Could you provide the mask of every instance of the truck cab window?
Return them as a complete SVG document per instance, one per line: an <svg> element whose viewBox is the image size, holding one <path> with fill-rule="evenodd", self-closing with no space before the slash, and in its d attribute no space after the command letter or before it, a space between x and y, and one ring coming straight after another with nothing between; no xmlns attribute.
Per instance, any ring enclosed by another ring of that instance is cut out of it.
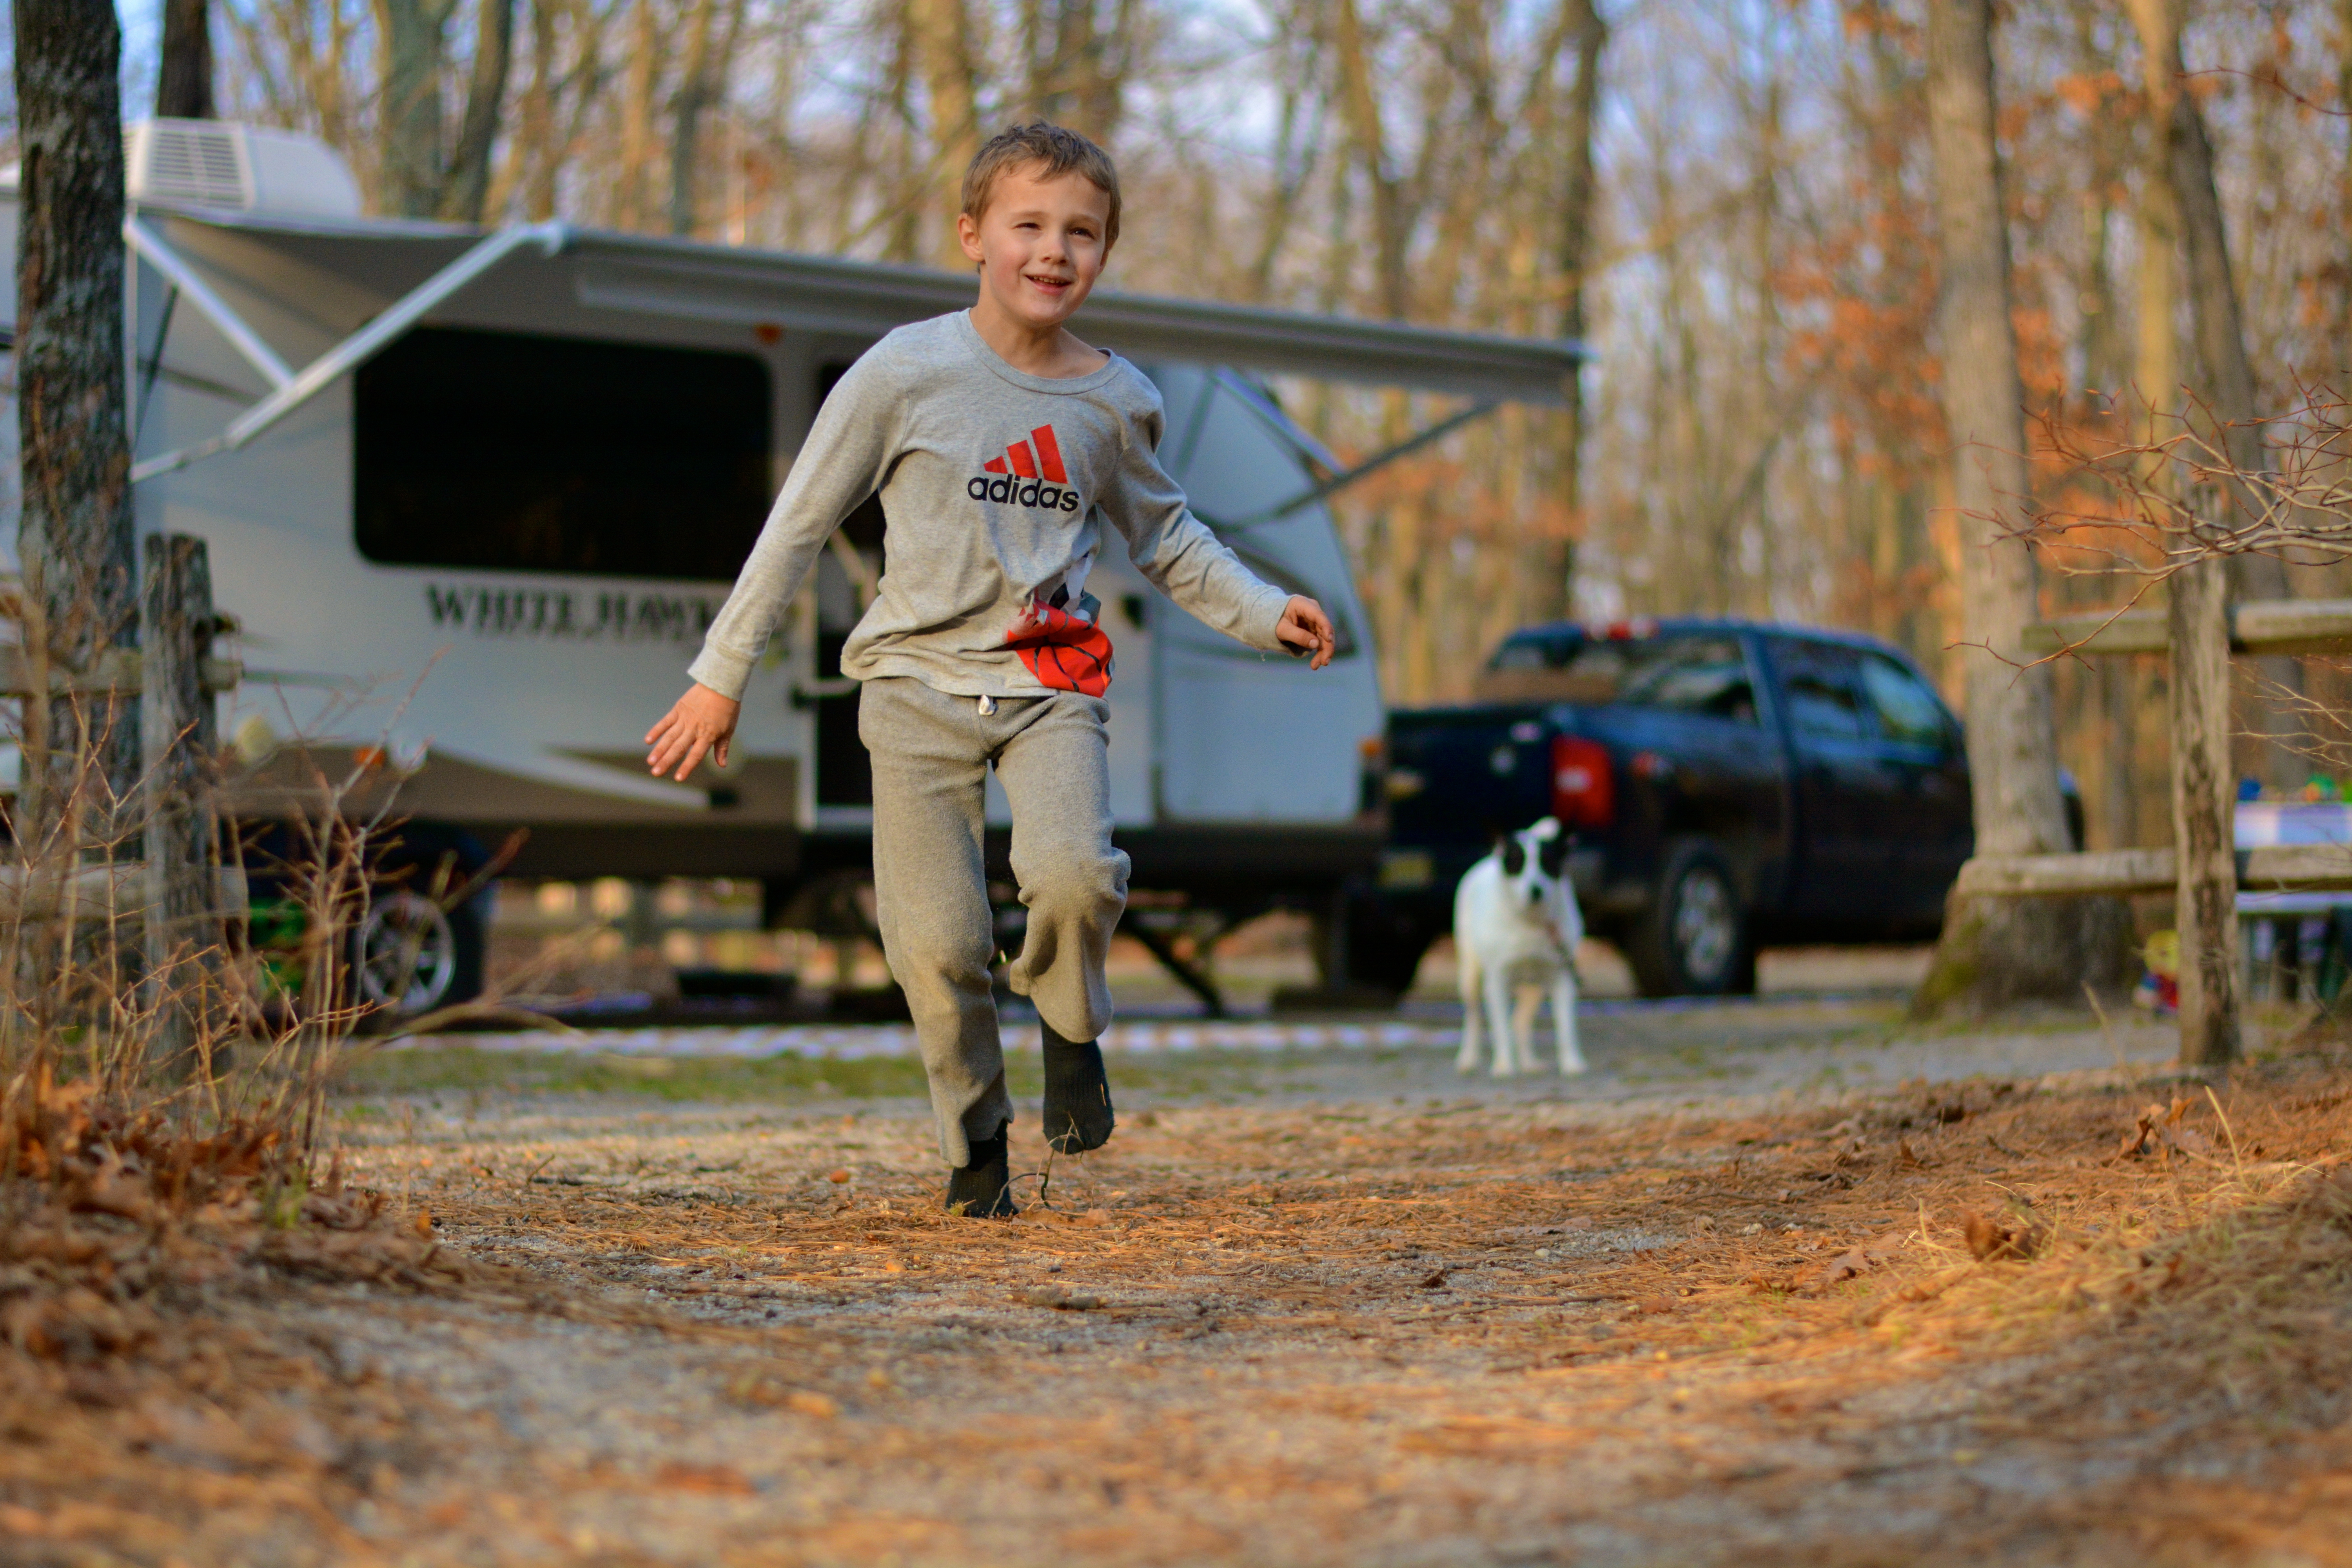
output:
<svg viewBox="0 0 2352 1568"><path fill-rule="evenodd" d="M1851 741L1871 737L1875 728L1864 710L1856 668L1861 658L1856 650L1836 645L1790 642L1781 644L1779 655L1791 721L1801 736Z"/></svg>
<svg viewBox="0 0 2352 1568"><path fill-rule="evenodd" d="M1618 700L1625 704L1669 709L1753 725L1758 721L1754 689L1743 647L1736 638L1722 637L1663 637L1643 646L1623 682Z"/></svg>
<svg viewBox="0 0 2352 1568"><path fill-rule="evenodd" d="M1903 742L1942 748L1950 737L1941 701L1918 676L1882 655L1866 655L1862 663L1863 685L1877 714L1880 728L1887 738Z"/></svg>
<svg viewBox="0 0 2352 1568"><path fill-rule="evenodd" d="M1485 701L1536 700L1598 704L1614 701L1629 667L1628 644L1620 641L1588 639L1578 630L1517 636L1503 643L1476 683L1476 695Z"/></svg>
<svg viewBox="0 0 2352 1568"><path fill-rule="evenodd" d="M356 545L367 560L394 565L723 582L732 581L755 541L772 497L771 391L766 364L751 354L446 328L418 328L362 366L354 376L353 474Z"/></svg>
<svg viewBox="0 0 2352 1568"><path fill-rule="evenodd" d="M1595 705L1616 704L1670 710L1748 724L1758 722L1754 689L1742 645L1737 637L1718 635L1666 635L1644 638L1601 638L1576 632L1517 637L1504 643L1479 681L1479 695L1488 700L1546 700Z"/></svg>

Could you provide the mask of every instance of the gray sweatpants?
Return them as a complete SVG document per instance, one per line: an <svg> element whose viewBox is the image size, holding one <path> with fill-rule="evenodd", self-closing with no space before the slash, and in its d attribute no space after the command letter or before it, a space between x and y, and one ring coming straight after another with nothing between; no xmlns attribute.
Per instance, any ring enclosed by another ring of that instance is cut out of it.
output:
<svg viewBox="0 0 2352 1568"><path fill-rule="evenodd" d="M1109 941L1124 909L1129 861L1110 841L1105 701L1076 693L998 700L994 714L982 714L974 698L950 696L908 677L866 679L860 692L859 733L873 760L875 874L878 919L889 970L907 994L929 1079L942 1154L952 1167L969 1163L969 1139L989 1137L1013 1117L989 971L995 952L982 854L985 774L993 763L1013 808L1012 867L1028 917L1024 948L1007 972L1011 990L1030 999L1056 1033L1072 1041L1095 1040L1110 1022L1111 1004L1104 972Z"/></svg>

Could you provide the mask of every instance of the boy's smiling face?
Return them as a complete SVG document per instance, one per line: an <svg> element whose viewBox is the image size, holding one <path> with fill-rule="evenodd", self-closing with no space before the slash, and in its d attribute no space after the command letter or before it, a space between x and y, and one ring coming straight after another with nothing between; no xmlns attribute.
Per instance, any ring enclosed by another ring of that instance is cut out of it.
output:
<svg viewBox="0 0 2352 1568"><path fill-rule="evenodd" d="M1076 173L1040 180L1032 170L1006 170L997 181L980 219L960 215L957 226L963 252L981 268L982 310L999 313L1029 332L1052 332L1076 312L1100 275L1108 257L1108 194Z"/></svg>

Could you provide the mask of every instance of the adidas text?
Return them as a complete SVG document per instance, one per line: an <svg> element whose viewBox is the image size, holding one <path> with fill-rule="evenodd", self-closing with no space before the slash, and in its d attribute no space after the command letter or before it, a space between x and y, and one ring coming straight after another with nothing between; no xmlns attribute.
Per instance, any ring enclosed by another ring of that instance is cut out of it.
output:
<svg viewBox="0 0 2352 1568"><path fill-rule="evenodd" d="M968 482L968 493L973 500L1053 510L1076 512L1078 497L1076 490L1038 479L1024 480L1014 476L1002 476L992 479L976 475Z"/></svg>

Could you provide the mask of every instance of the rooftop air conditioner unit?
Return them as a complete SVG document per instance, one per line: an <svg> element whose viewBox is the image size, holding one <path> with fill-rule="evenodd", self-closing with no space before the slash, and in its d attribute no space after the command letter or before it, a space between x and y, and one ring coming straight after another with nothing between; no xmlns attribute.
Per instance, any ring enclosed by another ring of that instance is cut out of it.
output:
<svg viewBox="0 0 2352 1568"><path fill-rule="evenodd" d="M127 127L127 195L135 203L341 218L359 216L359 189L343 160L323 142L303 134L231 122L158 118Z"/></svg>

